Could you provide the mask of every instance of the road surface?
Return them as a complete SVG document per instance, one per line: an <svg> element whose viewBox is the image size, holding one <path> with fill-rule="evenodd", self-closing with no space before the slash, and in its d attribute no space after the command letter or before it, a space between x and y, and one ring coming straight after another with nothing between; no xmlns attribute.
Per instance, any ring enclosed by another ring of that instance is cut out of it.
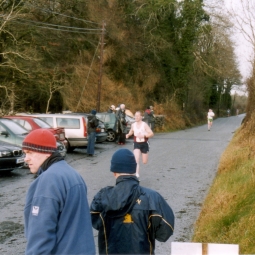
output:
<svg viewBox="0 0 255 255"><path fill-rule="evenodd" d="M211 185L216 173L219 160L222 153L228 144L237 128L239 127L244 116L240 115L226 118L220 118L214 121L211 131L207 131L207 126L205 125L177 132L156 134L150 141L150 146L149 161L147 165L140 165L140 185L156 190L164 197L171 206L174 212L176 218L174 235L165 243L156 242L156 254L169 254L171 241L190 241L193 233L193 225L198 217L201 206ZM0 254L24 254L26 241L23 232L23 210L26 192L34 177L25 169L14 170L11 174L0 174ZM100 144L96 145L96 156L92 158L85 155L86 150L76 150L67 156L67 161L82 175L86 182L88 187L88 199L90 204L97 191L103 187L115 184L115 180L109 169L112 154L119 148L127 148L132 150L133 146L130 138L126 145L122 146L111 143ZM97 232L94 230L95 241L97 246Z"/></svg>

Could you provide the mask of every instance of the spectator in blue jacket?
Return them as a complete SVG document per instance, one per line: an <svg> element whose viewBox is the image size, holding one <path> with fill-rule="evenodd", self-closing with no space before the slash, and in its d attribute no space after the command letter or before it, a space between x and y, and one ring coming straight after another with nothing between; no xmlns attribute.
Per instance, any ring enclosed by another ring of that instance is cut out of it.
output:
<svg viewBox="0 0 255 255"><path fill-rule="evenodd" d="M96 110L91 110L91 114L89 115L88 116L88 130L87 128L88 137L87 152L88 156L93 156L94 154L95 147L96 135L96 129L99 123L99 122L96 116Z"/></svg>
<svg viewBox="0 0 255 255"><path fill-rule="evenodd" d="M136 171L136 161L132 152L127 149L120 149L113 154L110 169L113 173L116 179L116 185L112 187L106 187L100 190L94 198L90 207L93 227L99 231L98 238L99 254L154 254L155 244L155 240L162 242L166 242L173 233L174 229L174 215L172 210L163 197L155 191L144 187L139 186L139 181L135 175Z"/></svg>
<svg viewBox="0 0 255 255"><path fill-rule="evenodd" d="M25 160L33 174L39 175L32 183L27 194L24 212L25 224L25 235L27 240L26 255L51 254L59 254L64 255L71 254L75 255L82 254L95 254L95 250L90 213L87 198L87 188L85 183L81 176L70 166L66 162L60 154L56 150L56 142L55 138L51 132L45 129L37 129L28 134L23 142L22 148L26 155Z"/></svg>

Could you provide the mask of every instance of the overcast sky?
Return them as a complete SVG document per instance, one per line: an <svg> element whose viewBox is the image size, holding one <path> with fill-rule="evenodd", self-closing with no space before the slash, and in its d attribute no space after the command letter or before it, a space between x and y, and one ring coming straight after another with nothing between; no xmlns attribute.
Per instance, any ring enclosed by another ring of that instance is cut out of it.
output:
<svg viewBox="0 0 255 255"><path fill-rule="evenodd" d="M232 39L235 45L235 52L237 57L237 61L239 65L239 69L244 80L250 76L251 72L251 59L253 59L253 55L254 51L251 44L245 38L242 33L241 33L236 30L232 32ZM255 0L204 0L205 6L209 6L209 10L212 11L220 12L224 15L228 15L228 17L231 17L230 13L233 14L235 18L230 18L236 25L236 21L233 20L240 15L240 16L244 17L244 14L242 10L242 3L249 3L250 7L250 12L252 9L255 14ZM240 94L244 94L241 92L246 92L246 86L237 86L239 88L231 90L234 94L236 90ZM254 22L254 28L255 26L255 15L253 16ZM251 29L247 25L247 30Z"/></svg>
<svg viewBox="0 0 255 255"><path fill-rule="evenodd" d="M244 37L240 32L236 31L233 35L232 38L236 45L235 49L236 55L237 55L240 69L240 71L244 78L248 78L251 73L251 62L250 62L253 57L253 51L252 46ZM249 1L250 5L254 5L255 0L228 0L224 0L225 4L227 10L230 10L231 13L237 13L237 15L240 15L244 17L245 14L244 14L242 10L242 6L241 2L245 3ZM249 31L250 27L246 26L247 31ZM251 11L255 11L255 10L249 10Z"/></svg>

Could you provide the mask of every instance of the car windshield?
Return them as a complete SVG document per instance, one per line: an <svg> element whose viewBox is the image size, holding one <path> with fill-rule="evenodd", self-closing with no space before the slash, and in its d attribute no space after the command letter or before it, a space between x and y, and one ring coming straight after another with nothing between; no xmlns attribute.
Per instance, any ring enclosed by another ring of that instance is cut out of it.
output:
<svg viewBox="0 0 255 255"><path fill-rule="evenodd" d="M33 118L34 122L42 128L51 128L51 126L49 124L42 120L37 118Z"/></svg>
<svg viewBox="0 0 255 255"><path fill-rule="evenodd" d="M28 131L18 124L11 120L7 119L1 119L0 121L15 134L19 135L24 134L28 134Z"/></svg>

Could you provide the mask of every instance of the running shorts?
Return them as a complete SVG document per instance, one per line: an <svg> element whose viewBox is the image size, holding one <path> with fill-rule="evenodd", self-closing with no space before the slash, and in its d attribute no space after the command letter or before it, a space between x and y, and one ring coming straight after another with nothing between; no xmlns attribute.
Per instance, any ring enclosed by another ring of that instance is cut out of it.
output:
<svg viewBox="0 0 255 255"><path fill-rule="evenodd" d="M208 118L208 121L211 122L214 120L212 118Z"/></svg>
<svg viewBox="0 0 255 255"><path fill-rule="evenodd" d="M138 142L134 142L134 149L138 149L142 152L140 153L147 154L149 151L149 145L148 140L147 142L143 142L139 143Z"/></svg>

